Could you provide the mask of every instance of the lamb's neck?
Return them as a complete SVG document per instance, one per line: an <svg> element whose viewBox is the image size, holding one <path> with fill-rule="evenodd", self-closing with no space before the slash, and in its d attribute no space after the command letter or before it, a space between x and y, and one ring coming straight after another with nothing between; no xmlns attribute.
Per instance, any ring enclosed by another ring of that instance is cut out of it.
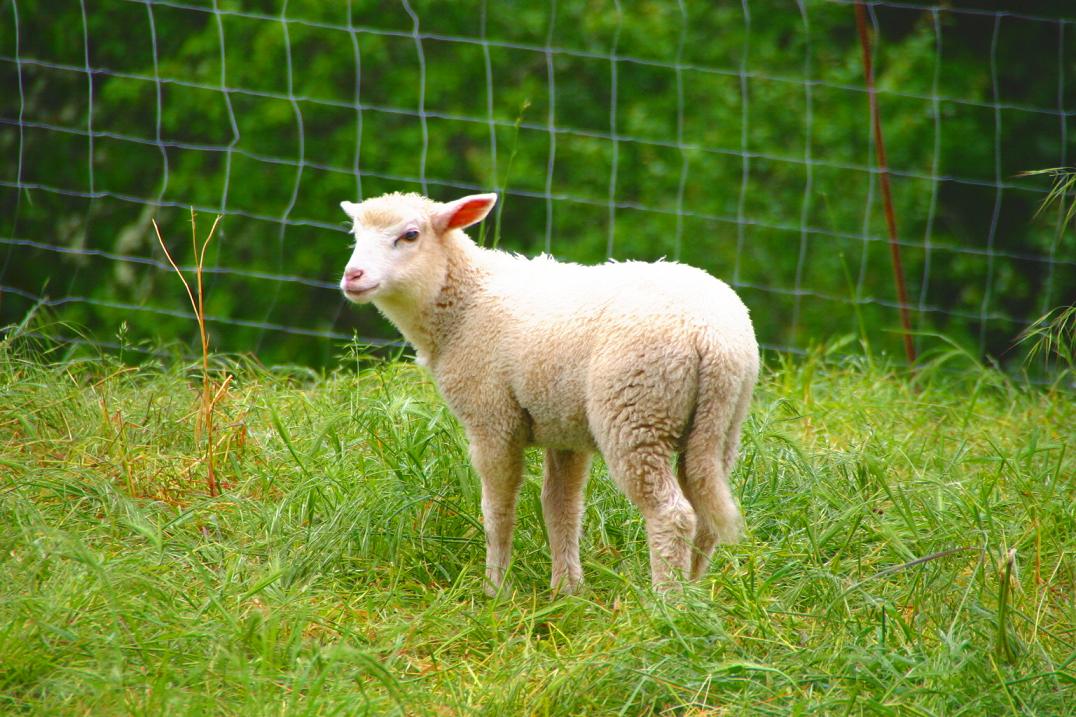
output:
<svg viewBox="0 0 1076 717"><path fill-rule="evenodd" d="M466 316L488 273L482 260L484 251L464 236L454 241L446 241L446 260L439 286L432 286L424 293L403 298L380 307L383 312L400 330L404 337L416 349L418 362L432 368L436 363L444 347L456 333Z"/></svg>

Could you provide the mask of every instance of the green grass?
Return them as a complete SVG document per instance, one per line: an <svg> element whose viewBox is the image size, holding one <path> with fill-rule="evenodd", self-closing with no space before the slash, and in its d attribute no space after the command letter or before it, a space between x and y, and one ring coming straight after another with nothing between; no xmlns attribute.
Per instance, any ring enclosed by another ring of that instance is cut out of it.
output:
<svg viewBox="0 0 1076 717"><path fill-rule="evenodd" d="M734 481L749 531L743 543L718 550L709 578L667 598L649 591L643 521L596 464L588 495L583 557L588 587L581 596L552 599L546 589L549 565L540 512L538 454L531 453L520 503L511 595L489 601L481 589L483 546L477 481L467 463L465 439L423 372L409 364L346 359L342 370L326 376L217 359L236 379L217 409L219 498L207 497L196 422L200 366L173 361L131 369L109 359L60 356L16 339L0 344L0 712L11 714L323 715L886 714L984 715L1076 713L1076 445L1076 400L1062 384L1034 389L957 356L940 357L914 376L869 358L770 360L757 396Z"/></svg>

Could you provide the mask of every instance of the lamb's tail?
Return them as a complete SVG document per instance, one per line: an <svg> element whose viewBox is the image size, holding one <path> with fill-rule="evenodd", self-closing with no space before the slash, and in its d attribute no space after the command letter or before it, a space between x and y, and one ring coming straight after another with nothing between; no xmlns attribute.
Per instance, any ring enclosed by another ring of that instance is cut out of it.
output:
<svg viewBox="0 0 1076 717"><path fill-rule="evenodd" d="M752 334L749 339L731 344L727 341L707 341L699 347L700 361L696 409L683 446L678 465L678 475L681 485L697 516L697 528L691 576L700 578L709 564L710 555L717 542L732 542L740 536L742 524L739 510L731 493L728 480L737 459L742 424L748 412L753 391L759 373L759 361L757 345Z"/></svg>

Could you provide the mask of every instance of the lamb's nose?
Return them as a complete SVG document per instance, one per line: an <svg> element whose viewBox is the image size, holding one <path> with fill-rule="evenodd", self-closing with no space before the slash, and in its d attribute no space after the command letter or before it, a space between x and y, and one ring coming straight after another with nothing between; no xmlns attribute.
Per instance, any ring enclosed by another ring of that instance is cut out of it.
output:
<svg viewBox="0 0 1076 717"><path fill-rule="evenodd" d="M357 281L364 275L364 271L360 269L347 269L345 273L345 281L350 282Z"/></svg>

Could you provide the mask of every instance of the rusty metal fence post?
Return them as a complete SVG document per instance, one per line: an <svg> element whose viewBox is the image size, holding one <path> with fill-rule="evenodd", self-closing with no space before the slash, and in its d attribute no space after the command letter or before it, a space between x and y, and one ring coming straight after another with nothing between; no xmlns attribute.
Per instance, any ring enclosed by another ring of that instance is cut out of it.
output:
<svg viewBox="0 0 1076 717"><path fill-rule="evenodd" d="M916 356L912 333L905 282L892 199L888 167L880 115L875 87L865 6L862 0L857 0L855 7L856 22L862 51L864 68L874 135L877 161L878 165L894 275L898 296L900 318L903 330L903 340L905 352L909 363L914 363Z"/></svg>

